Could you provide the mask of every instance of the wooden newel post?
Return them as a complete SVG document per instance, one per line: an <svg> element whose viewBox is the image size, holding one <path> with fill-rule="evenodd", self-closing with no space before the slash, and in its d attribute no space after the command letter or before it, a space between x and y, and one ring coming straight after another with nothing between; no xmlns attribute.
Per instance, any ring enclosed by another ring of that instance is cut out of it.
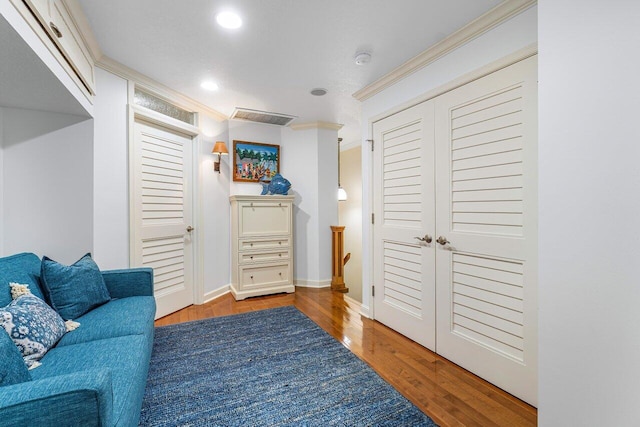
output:
<svg viewBox="0 0 640 427"><path fill-rule="evenodd" d="M332 279L331 286L332 290L346 293L349 289L345 286L344 277L344 265L345 263L343 253L344 255L344 226L331 226L332 234Z"/></svg>

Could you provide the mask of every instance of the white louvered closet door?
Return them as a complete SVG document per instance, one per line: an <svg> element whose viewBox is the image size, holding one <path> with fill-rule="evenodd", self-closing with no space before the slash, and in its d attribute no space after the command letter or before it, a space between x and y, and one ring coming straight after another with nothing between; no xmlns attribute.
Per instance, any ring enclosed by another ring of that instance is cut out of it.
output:
<svg viewBox="0 0 640 427"><path fill-rule="evenodd" d="M533 405L537 404L537 118L537 62L534 56L438 97L435 101L436 146L436 234L450 242L445 244L436 243L437 352L443 356Z"/></svg>
<svg viewBox="0 0 640 427"><path fill-rule="evenodd" d="M193 261L191 233L186 229L192 225L191 196L192 141L190 137L174 132L159 126L136 119L134 126L134 182L133 207L134 222L133 239L133 262L135 266L153 267L154 271L154 293L157 304L156 319L185 307L193 303Z"/></svg>
<svg viewBox="0 0 640 427"><path fill-rule="evenodd" d="M433 118L433 102L426 102L374 123L373 129L376 146L374 152L374 272L375 294L373 299L375 319L430 349L435 351L435 309L434 244L416 239L432 233L434 225Z"/></svg>

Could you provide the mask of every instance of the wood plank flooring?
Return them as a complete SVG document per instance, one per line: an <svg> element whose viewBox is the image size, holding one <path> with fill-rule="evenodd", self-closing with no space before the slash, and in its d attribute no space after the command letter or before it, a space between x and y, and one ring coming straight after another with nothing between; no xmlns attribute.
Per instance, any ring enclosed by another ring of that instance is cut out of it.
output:
<svg viewBox="0 0 640 427"><path fill-rule="evenodd" d="M161 326L206 318L292 305L296 307L373 368L377 373L441 426L534 426L538 423L536 409L377 322L360 316L359 307L344 298L344 294L325 289L296 288L296 293L250 298L243 301L235 301L229 293L205 305L191 306L156 321L156 326Z"/></svg>

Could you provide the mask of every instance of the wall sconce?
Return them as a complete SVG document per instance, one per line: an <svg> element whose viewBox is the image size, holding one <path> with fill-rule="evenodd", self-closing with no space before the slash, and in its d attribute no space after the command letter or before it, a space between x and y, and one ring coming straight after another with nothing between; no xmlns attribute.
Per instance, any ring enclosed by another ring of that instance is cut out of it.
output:
<svg viewBox="0 0 640 427"><path fill-rule="evenodd" d="M217 141L214 146L212 153L218 155L218 159L214 163L214 170L221 174L220 169L221 155L226 155L228 154L228 150L225 144L225 142L219 141Z"/></svg>

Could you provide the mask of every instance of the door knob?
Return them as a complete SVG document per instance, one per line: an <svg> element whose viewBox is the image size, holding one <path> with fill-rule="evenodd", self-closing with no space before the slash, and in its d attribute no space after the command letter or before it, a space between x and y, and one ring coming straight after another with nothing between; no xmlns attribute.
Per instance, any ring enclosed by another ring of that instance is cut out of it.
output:
<svg viewBox="0 0 640 427"><path fill-rule="evenodd" d="M191 226L188 226L186 229L187 232L190 232L194 230L195 229Z"/></svg>
<svg viewBox="0 0 640 427"><path fill-rule="evenodd" d="M430 235L426 234L425 235L424 237L415 237L415 239L417 239L426 243L431 243L432 241L432 237Z"/></svg>
<svg viewBox="0 0 640 427"><path fill-rule="evenodd" d="M436 242L443 246L450 243L444 236L439 236Z"/></svg>

